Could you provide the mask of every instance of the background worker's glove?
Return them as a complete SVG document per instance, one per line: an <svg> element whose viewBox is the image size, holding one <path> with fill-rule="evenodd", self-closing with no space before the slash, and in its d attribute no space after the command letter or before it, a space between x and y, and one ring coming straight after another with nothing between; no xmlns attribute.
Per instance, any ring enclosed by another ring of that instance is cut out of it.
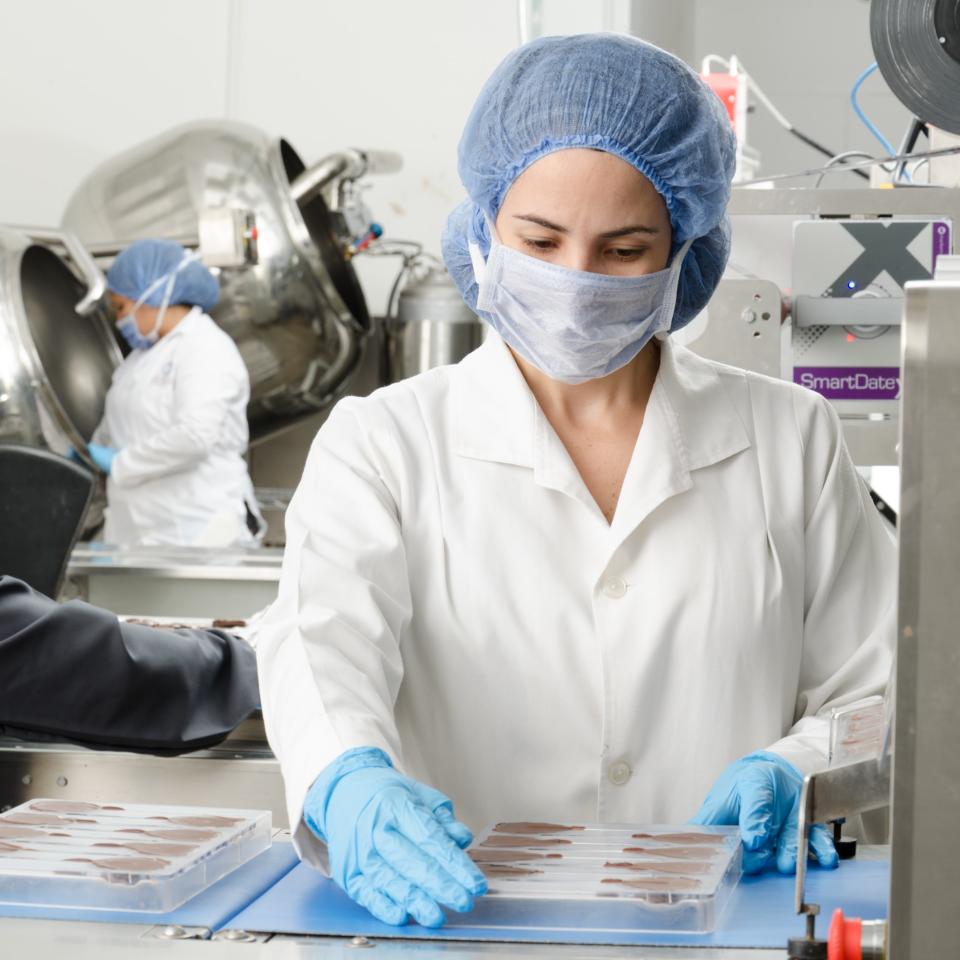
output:
<svg viewBox="0 0 960 960"><path fill-rule="evenodd" d="M96 466L105 474L109 475L111 471L113 462L119 451L111 447L93 443L90 443L87 448L90 456Z"/></svg>
<svg viewBox="0 0 960 960"><path fill-rule="evenodd" d="M797 833L800 796L804 778L794 766L774 752L760 751L735 761L720 775L691 823L703 825L739 825L744 849L744 872L758 873L775 860L777 868L781 873L792 873L796 871L798 838ZM814 825L811 830L809 847L822 867L835 868L838 864L838 857L829 833L823 825Z"/></svg>
<svg viewBox="0 0 960 960"><path fill-rule="evenodd" d="M308 791L302 817L309 828L327 844L332 878L356 901L382 922L400 926L410 917L423 926L436 927L445 921L441 905L462 912L472 909L474 896L486 893L486 879L462 849L473 840L470 830L454 818L451 801L440 792L411 780L394 770L387 755L375 747L349 750L326 767Z"/></svg>

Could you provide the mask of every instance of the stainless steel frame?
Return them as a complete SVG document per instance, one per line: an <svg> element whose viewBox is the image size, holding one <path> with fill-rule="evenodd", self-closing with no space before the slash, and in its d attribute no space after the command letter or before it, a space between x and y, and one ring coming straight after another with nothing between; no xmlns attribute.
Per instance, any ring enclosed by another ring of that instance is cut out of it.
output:
<svg viewBox="0 0 960 960"><path fill-rule="evenodd" d="M250 617L276 600L283 550L273 548L123 547L100 544L81 544L73 551L68 567L65 594L82 599L122 615L165 617L173 613L177 618L192 617L232 619Z"/></svg>
<svg viewBox="0 0 960 960"><path fill-rule="evenodd" d="M903 348L904 385L901 424L902 449L899 616L894 763L890 960L958 956L957 906L960 901L960 830L956 827L960 805L960 639L960 592L956 583L960 566L960 282L908 283Z"/></svg>
<svg viewBox="0 0 960 960"><path fill-rule="evenodd" d="M806 777L801 796L798 827L798 848L795 904L797 913L816 917L820 911L818 905L806 903L804 893L809 843L809 834L811 825L883 808L890 803L891 769L887 758L879 757L828 770Z"/></svg>

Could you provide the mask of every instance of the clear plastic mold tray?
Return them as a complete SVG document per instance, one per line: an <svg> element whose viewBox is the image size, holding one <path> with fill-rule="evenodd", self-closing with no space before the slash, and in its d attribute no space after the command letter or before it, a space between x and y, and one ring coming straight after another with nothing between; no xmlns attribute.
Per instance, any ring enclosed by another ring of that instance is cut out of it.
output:
<svg viewBox="0 0 960 960"><path fill-rule="evenodd" d="M0 814L0 903L123 911L169 912L269 847L271 842L271 814L267 811L153 805L109 804L36 799Z"/></svg>
<svg viewBox="0 0 960 960"><path fill-rule="evenodd" d="M467 915L448 913L448 926L483 926L495 928L614 931L707 932L713 930L741 874L742 855L739 830L735 827L666 826L597 824L572 825L522 822L497 824L478 835L468 852L488 879L488 895L477 898L474 910Z"/></svg>

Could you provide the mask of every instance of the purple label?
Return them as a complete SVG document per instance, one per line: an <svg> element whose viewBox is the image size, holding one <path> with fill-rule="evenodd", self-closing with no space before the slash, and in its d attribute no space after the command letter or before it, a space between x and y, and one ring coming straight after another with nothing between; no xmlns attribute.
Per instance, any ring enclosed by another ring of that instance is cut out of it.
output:
<svg viewBox="0 0 960 960"><path fill-rule="evenodd" d="M950 227L946 222L940 221L935 221L932 226L933 242L932 253L931 276L935 269L938 257L942 254L950 254Z"/></svg>
<svg viewBox="0 0 960 960"><path fill-rule="evenodd" d="M831 400L896 400L900 391L900 371L898 367L794 367L793 378L795 383L812 390Z"/></svg>

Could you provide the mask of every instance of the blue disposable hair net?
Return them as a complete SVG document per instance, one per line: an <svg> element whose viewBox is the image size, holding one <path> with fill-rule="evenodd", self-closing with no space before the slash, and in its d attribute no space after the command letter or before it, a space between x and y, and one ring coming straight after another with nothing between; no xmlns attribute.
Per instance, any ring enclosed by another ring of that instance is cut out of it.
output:
<svg viewBox="0 0 960 960"><path fill-rule="evenodd" d="M469 198L451 213L442 240L443 259L469 307L476 310L477 288L468 245L475 242L486 257L490 244L487 220L494 222L508 188L525 169L544 155L565 148L598 148L625 160L651 181L665 201L671 222L673 251L689 238L694 240L683 262L671 331L679 330L705 306L721 278L729 255L730 231L725 212L735 165L735 136L722 101L691 68L673 55L640 40L612 33L540 38L511 52L484 85L467 121L458 149L458 171Z"/></svg>
<svg viewBox="0 0 960 960"><path fill-rule="evenodd" d="M145 239L134 242L117 256L107 273L107 285L111 291L136 301L142 301L146 306L157 307L162 306L167 284L161 281L173 277L173 284L168 303L173 304L184 304L201 307L205 312L211 310L219 300L219 283L208 268L194 258L183 264L192 255L179 244L173 241L160 239Z"/></svg>

